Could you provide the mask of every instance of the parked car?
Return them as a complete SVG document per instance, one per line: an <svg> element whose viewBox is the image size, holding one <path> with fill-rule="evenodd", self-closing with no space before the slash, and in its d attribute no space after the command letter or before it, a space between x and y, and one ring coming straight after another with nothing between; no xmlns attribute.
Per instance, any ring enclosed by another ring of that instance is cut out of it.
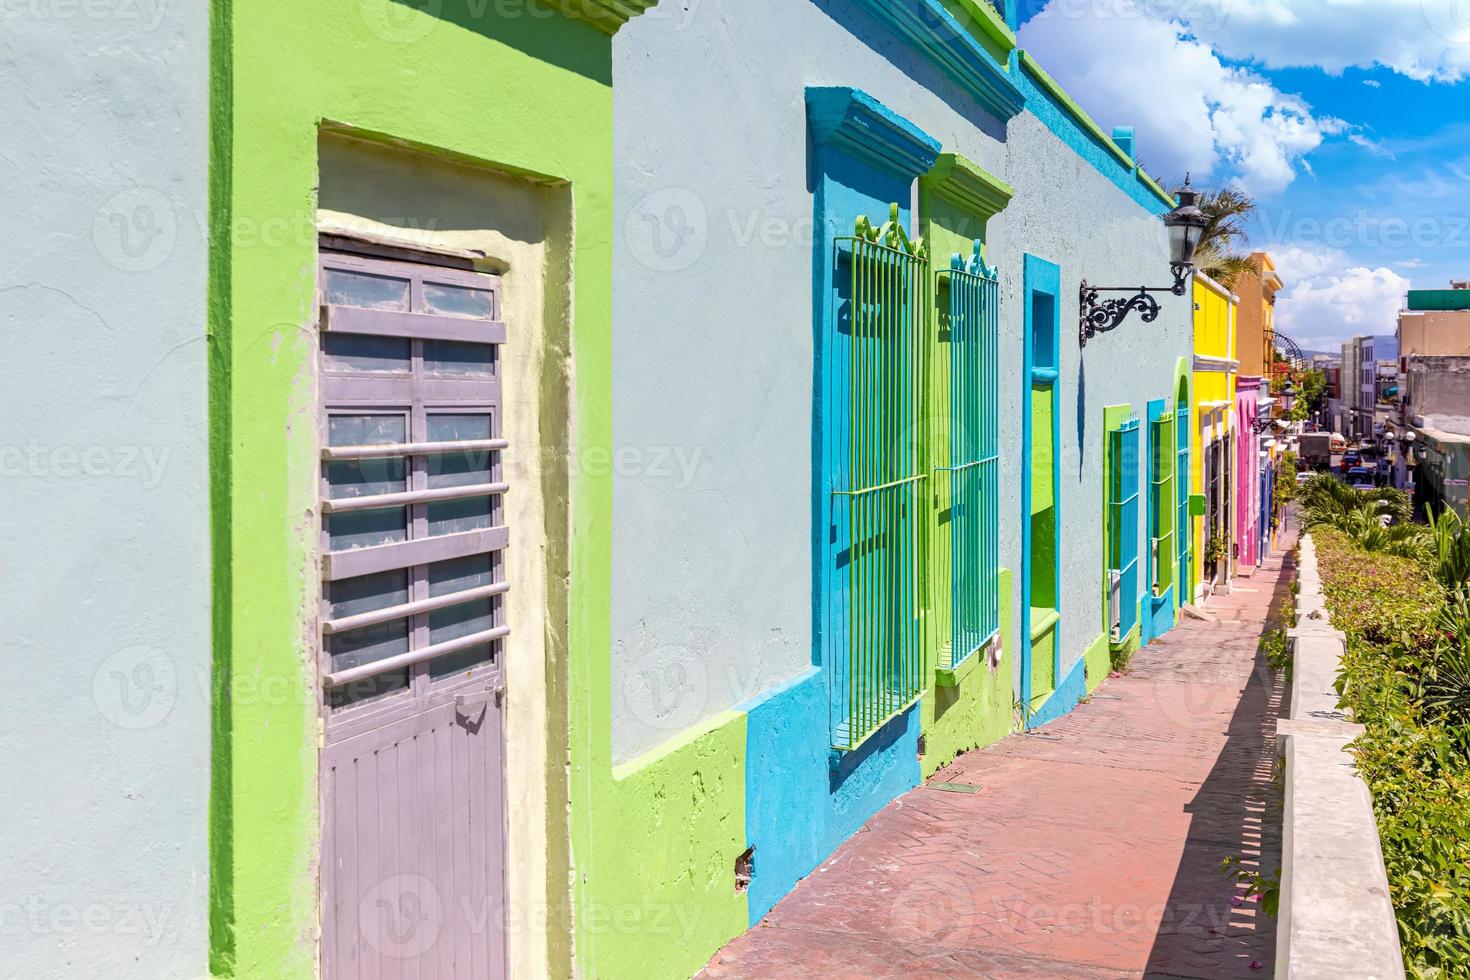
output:
<svg viewBox="0 0 1470 980"><path fill-rule="evenodd" d="M1373 478L1372 473L1368 468L1360 466L1354 466L1347 471L1344 481L1354 489L1361 490L1371 490L1376 488Z"/></svg>
<svg viewBox="0 0 1470 980"><path fill-rule="evenodd" d="M1361 455L1359 451L1355 449L1349 449L1343 455L1341 463L1344 472L1348 472L1354 467L1358 466L1362 461Z"/></svg>
<svg viewBox="0 0 1470 980"><path fill-rule="evenodd" d="M1313 471L1309 470L1300 470L1296 475L1296 481L1297 485L1301 485L1310 481L1316 474Z"/></svg>

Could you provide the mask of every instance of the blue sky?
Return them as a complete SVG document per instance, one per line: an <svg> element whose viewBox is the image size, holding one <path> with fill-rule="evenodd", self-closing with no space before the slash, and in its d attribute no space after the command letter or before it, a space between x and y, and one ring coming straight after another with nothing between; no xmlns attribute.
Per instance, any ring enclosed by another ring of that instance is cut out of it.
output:
<svg viewBox="0 0 1470 980"><path fill-rule="evenodd" d="M1470 0L1022 0L1040 12L1024 20L1020 40L1103 126L1134 125L1138 156L1149 171L1171 186L1189 169L1197 186L1235 182L1254 196L1261 210L1251 229L1254 246L1273 253L1288 290L1278 300L1278 324L1305 347L1328 348L1355 334L1390 332L1405 289L1445 287L1451 278L1470 278Z"/></svg>

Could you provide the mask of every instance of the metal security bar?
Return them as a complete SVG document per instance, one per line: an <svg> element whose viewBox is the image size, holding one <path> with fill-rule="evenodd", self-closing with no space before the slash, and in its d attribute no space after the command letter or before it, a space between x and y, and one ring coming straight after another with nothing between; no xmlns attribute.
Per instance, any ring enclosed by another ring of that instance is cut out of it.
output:
<svg viewBox="0 0 1470 980"><path fill-rule="evenodd" d="M1174 512L1177 506L1174 493L1174 465L1177 451L1173 413L1166 407L1158 417L1151 420L1151 460L1150 464L1152 541L1151 582L1152 594L1156 597L1162 596L1172 584L1174 564Z"/></svg>
<svg viewBox="0 0 1470 980"><path fill-rule="evenodd" d="M949 628L948 643L940 649L939 666L953 670L988 644L997 635L999 623L998 542L999 427L998 413L998 272L984 263L982 243L976 241L970 261L955 253L948 271L941 273L948 288L940 293L948 308L941 311L941 329L948 327L948 359L937 367L948 370L948 465L935 467L939 493L948 490L949 535L941 535L935 544L948 550L950 581L948 615L937 609L939 629Z"/></svg>
<svg viewBox="0 0 1470 980"><path fill-rule="evenodd" d="M923 241L910 241L899 224L896 204L881 230L859 217L854 237L837 240L835 261L848 269L846 315L833 318L832 350L844 368L836 426L846 437L833 492L839 549L846 546L835 573L829 675L832 697L832 747L850 750L917 699L923 688L917 593L919 554L917 492L922 476L920 407L923 378L923 346L930 308L929 265Z"/></svg>
<svg viewBox="0 0 1470 980"><path fill-rule="evenodd" d="M1187 404L1177 405L1175 414L1176 460L1175 472L1176 522L1177 583L1180 590L1179 600L1181 604L1193 601L1193 596L1184 594L1189 582L1189 571L1192 566L1191 539L1191 520L1189 514L1190 458L1189 451L1189 413Z"/></svg>
<svg viewBox="0 0 1470 980"><path fill-rule="evenodd" d="M1127 420L1110 433L1110 466L1111 470L1109 538L1109 555L1110 569L1119 598L1117 616L1113 624L1112 638L1116 643L1127 637L1137 623L1139 516L1138 497L1139 424L1137 418Z"/></svg>

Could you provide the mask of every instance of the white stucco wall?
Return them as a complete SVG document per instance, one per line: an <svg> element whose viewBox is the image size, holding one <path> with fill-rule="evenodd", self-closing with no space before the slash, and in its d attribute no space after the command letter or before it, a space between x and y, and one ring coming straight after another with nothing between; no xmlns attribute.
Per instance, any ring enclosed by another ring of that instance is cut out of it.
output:
<svg viewBox="0 0 1470 980"><path fill-rule="evenodd" d="M0 719L0 841L0 974L19 977L197 977L207 974L207 809L209 770L210 596L205 345L208 4L103 2L11 4L0 10L0 113L5 179L0 182L0 329L6 342L0 404L0 481L8 515L0 524L0 619L9 692Z"/></svg>
<svg viewBox="0 0 1470 980"><path fill-rule="evenodd" d="M1076 337L1078 279L1113 285L1168 282L1166 240L1160 224L1027 113L1002 127L947 79L848 2L703 0L695 5L668 1L629 24L614 38L616 229L614 265L614 441L626 456L614 469L612 715L615 758L625 760L713 714L779 684L811 663L812 217L804 88L815 85L848 85L863 89L943 143L1015 186L1016 197L990 227L989 257L1002 274L1002 565L1019 570L1023 251L1061 264L1062 634L1064 671L1101 630L1102 405L1131 401L1142 417L1146 400L1171 394L1175 358L1188 350L1185 303L1171 300L1155 325L1131 324L1078 352Z"/></svg>

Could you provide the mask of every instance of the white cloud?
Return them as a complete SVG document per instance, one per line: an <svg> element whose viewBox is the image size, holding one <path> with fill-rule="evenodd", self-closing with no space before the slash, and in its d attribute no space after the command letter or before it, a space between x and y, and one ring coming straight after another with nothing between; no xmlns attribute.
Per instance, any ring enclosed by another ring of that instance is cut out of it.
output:
<svg viewBox="0 0 1470 980"><path fill-rule="evenodd" d="M1291 246L1272 252L1278 271L1286 284L1276 303L1276 320L1280 330L1306 349L1336 350L1344 341L1355 335L1392 333L1410 280L1385 267L1372 268L1352 264L1348 254L1336 249Z"/></svg>
<svg viewBox="0 0 1470 980"><path fill-rule="evenodd" d="M1364 79L1362 83L1364 85L1373 88L1381 88L1381 82L1375 79Z"/></svg>
<svg viewBox="0 0 1470 980"><path fill-rule="evenodd" d="M1424 268L1430 265L1425 260L1417 258L1399 261L1394 263L1395 267L1405 269L1411 269Z"/></svg>
<svg viewBox="0 0 1470 980"><path fill-rule="evenodd" d="M1352 133L1347 137L1350 142L1366 150L1373 155L1389 159L1395 159L1394 153L1383 145L1359 133Z"/></svg>
<svg viewBox="0 0 1470 980"><path fill-rule="evenodd" d="M1207 43L1187 35L1181 23L1156 17L1127 0L1100 0L1080 17L1070 0L1051 0L1044 10L1021 28L1020 41L1104 126L1135 125L1141 136L1137 154L1151 172L1171 179L1189 170L1199 178L1233 179L1247 192L1263 197L1283 190L1306 165L1305 157L1327 137L1348 128L1340 120L1314 116L1310 107L1297 96L1280 92L1267 80L1249 70L1225 65Z"/></svg>
<svg viewBox="0 0 1470 980"><path fill-rule="evenodd" d="M1370 69L1378 65L1419 81L1457 81L1470 73L1470 5L1463 0L1148 0L1154 9L1181 19L1228 58L1260 63L1267 68L1316 67L1335 75L1351 67Z"/></svg>

